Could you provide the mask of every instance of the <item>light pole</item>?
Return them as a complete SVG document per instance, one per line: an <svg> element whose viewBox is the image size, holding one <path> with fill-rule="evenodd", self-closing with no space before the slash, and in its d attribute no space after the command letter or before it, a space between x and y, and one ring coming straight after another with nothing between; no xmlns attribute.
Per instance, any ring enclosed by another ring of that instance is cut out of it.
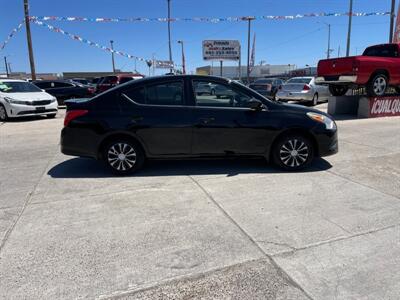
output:
<svg viewBox="0 0 400 300"><path fill-rule="evenodd" d="M178 43L181 44L182 58L182 72L185 76L186 72L185 58L184 51L184 42L183 40L179 40Z"/></svg>
<svg viewBox="0 0 400 300"><path fill-rule="evenodd" d="M247 50L247 84L251 83L250 82L250 46L251 28L251 21L252 21L256 18L254 17L247 17L244 19L248 21L248 33Z"/></svg>
<svg viewBox="0 0 400 300"><path fill-rule="evenodd" d="M391 3L391 7L390 24L389 43L392 43L393 41L394 28L395 12L395 0L392 0Z"/></svg>
<svg viewBox="0 0 400 300"><path fill-rule="evenodd" d="M112 59L112 65L113 73L115 73L115 65L114 54L114 50L113 45L114 41L112 40L110 40L110 42L112 53L111 51Z"/></svg>
<svg viewBox="0 0 400 300"><path fill-rule="evenodd" d="M4 56L4 60L6 72L7 78L9 77L9 72L7 60L7 56Z"/></svg>
<svg viewBox="0 0 400 300"><path fill-rule="evenodd" d="M24 0L24 9L25 23L26 29L27 41L29 57L31 73L31 78L32 80L36 80L36 75L34 59L32 42L30 26L29 7L28 0Z"/></svg>
<svg viewBox="0 0 400 300"><path fill-rule="evenodd" d="M334 50L330 48L331 38L331 24L323 22L317 22L325 25L328 27L328 38L327 59L331 58L330 57L330 53Z"/></svg>
<svg viewBox="0 0 400 300"><path fill-rule="evenodd" d="M352 24L353 6L353 0L350 0L349 15L348 27L347 42L346 55L347 57L350 55L350 51L351 33Z"/></svg>
<svg viewBox="0 0 400 300"><path fill-rule="evenodd" d="M169 60L172 64L172 53L171 36L171 9L170 4L171 0L167 0L168 8L168 34L169 52ZM173 71L172 66L170 69L171 74Z"/></svg>

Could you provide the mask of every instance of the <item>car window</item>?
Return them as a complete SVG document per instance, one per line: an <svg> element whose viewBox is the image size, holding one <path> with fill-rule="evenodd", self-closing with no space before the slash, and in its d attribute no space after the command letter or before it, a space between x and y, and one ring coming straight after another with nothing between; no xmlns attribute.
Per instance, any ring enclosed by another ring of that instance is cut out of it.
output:
<svg viewBox="0 0 400 300"><path fill-rule="evenodd" d="M42 89L46 89L51 87L51 86L50 82L36 82L33 84Z"/></svg>
<svg viewBox="0 0 400 300"><path fill-rule="evenodd" d="M53 87L56 88L72 87L73 85L74 84L63 82L54 82Z"/></svg>
<svg viewBox="0 0 400 300"><path fill-rule="evenodd" d="M109 77L105 77L104 80L100 83L103 84L116 84L118 80L119 79L115 76L107 76Z"/></svg>
<svg viewBox="0 0 400 300"><path fill-rule="evenodd" d="M260 79L258 80L257 80L253 83L256 84L272 84L273 81L270 79Z"/></svg>
<svg viewBox="0 0 400 300"><path fill-rule="evenodd" d="M120 84L122 84L133 80L133 78L129 77L124 77L120 79Z"/></svg>
<svg viewBox="0 0 400 300"><path fill-rule="evenodd" d="M364 51L363 56L367 56L386 57L398 57L398 49L396 45L386 45L382 46L375 46L369 47Z"/></svg>
<svg viewBox="0 0 400 300"><path fill-rule="evenodd" d="M155 85L151 85L146 87L146 104L159 105L183 105L184 96L183 90L184 90L182 81L177 82L172 82L159 84Z"/></svg>
<svg viewBox="0 0 400 300"><path fill-rule="evenodd" d="M128 86L128 88L123 90L121 94L125 95L127 97L133 101L137 103L144 104L146 103L146 99L145 88L143 87L133 87L129 88ZM125 99L127 98L123 97L121 98L127 100ZM127 101L121 101L125 103Z"/></svg>
<svg viewBox="0 0 400 300"><path fill-rule="evenodd" d="M252 97L241 92L233 89L232 85L218 83L199 81L193 81L193 85L196 102L196 106L201 106L224 107L248 107L248 103ZM204 91L201 87L205 85L212 86L212 87L209 93L204 93Z"/></svg>

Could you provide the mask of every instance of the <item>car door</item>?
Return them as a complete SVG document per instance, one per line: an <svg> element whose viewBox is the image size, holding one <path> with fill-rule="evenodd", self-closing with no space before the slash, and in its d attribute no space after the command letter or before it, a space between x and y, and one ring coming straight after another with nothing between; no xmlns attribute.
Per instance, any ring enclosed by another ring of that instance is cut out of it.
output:
<svg viewBox="0 0 400 300"><path fill-rule="evenodd" d="M129 129L145 146L150 156L176 156L189 155L191 151L192 125L192 112L193 108L187 106L186 98L187 92L185 86L185 81L182 79L171 80L167 78L144 85L131 84L121 90L121 114L124 124L129 124Z"/></svg>
<svg viewBox="0 0 400 300"><path fill-rule="evenodd" d="M261 154L265 153L271 134L268 116L269 113L267 109L257 111L249 108L248 105L249 101L254 99L254 95L249 91L231 83L210 81L205 82L215 85L216 95L199 95L196 90L196 86L205 80L193 80L192 84L194 101L193 122L192 155L217 155L242 154Z"/></svg>

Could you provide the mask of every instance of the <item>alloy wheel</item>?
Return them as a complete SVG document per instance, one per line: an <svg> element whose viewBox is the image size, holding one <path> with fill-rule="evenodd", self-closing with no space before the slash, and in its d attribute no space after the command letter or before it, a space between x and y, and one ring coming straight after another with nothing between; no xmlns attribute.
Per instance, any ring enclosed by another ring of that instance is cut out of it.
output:
<svg viewBox="0 0 400 300"><path fill-rule="evenodd" d="M288 167L293 167L297 168L306 163L309 156L309 148L306 143L300 140L294 138L286 141L280 148L279 157L283 164Z"/></svg>
<svg viewBox="0 0 400 300"><path fill-rule="evenodd" d="M112 145L108 150L107 155L107 159L110 166L114 169L118 171L127 171L133 168L136 164L137 156L135 149L131 145L127 143L122 142L118 143Z"/></svg>
<svg viewBox="0 0 400 300"><path fill-rule="evenodd" d="M5 121L7 117L6 111L4 107L0 105L0 119L1 121Z"/></svg>
<svg viewBox="0 0 400 300"><path fill-rule="evenodd" d="M380 96L384 94L386 90L387 86L387 82L385 78L380 76L379 76L375 78L373 85L373 90L376 95Z"/></svg>

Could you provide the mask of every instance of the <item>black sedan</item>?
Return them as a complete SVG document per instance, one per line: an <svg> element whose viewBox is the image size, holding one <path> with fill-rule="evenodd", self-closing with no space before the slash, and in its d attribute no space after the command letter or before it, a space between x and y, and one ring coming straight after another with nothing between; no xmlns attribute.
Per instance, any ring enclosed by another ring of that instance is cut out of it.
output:
<svg viewBox="0 0 400 300"><path fill-rule="evenodd" d="M94 88L90 86L84 85L80 83L71 81L63 80L39 80L33 82L36 86L48 93L57 98L58 105L64 105L64 101L69 99L91 97L94 93Z"/></svg>
<svg viewBox="0 0 400 300"><path fill-rule="evenodd" d="M306 107L273 102L241 84L222 78L206 76L181 75L157 77L137 80L116 87L91 99L78 99L66 101L67 110L61 135L61 151L66 155L90 157L103 161L115 174L128 174L141 168L146 159L251 156L263 157L286 170L299 170L309 165L315 156L325 156L337 153L338 147L336 123L327 114ZM215 95L198 93L195 88L206 84L211 84L226 92L223 98Z"/></svg>

